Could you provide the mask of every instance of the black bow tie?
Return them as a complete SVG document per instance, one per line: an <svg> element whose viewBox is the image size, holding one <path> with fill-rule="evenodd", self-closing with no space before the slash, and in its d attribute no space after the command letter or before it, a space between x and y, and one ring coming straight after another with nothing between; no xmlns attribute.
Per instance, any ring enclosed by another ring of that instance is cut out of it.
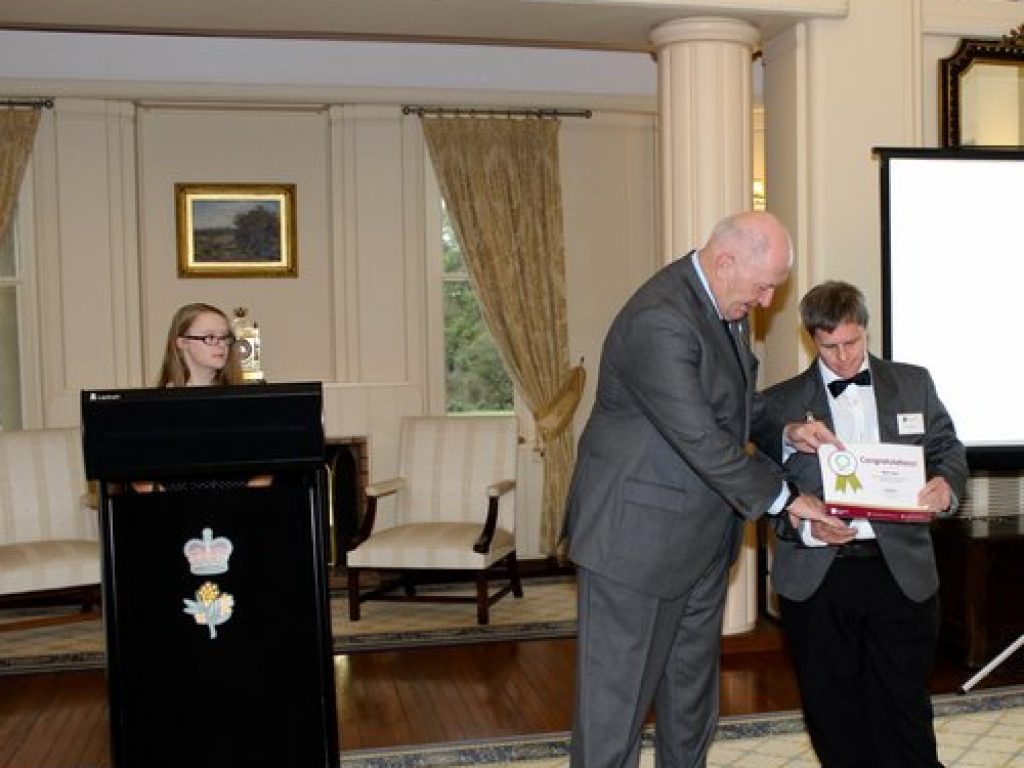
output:
<svg viewBox="0 0 1024 768"><path fill-rule="evenodd" d="M852 377L844 379L837 379L828 383L829 390L833 397L838 397L851 384L866 386L871 385L871 375L869 369L864 369Z"/></svg>

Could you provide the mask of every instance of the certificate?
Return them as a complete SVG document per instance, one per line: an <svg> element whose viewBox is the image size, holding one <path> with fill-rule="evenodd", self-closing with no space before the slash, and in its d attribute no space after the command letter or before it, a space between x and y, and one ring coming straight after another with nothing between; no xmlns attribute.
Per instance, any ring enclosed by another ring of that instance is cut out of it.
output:
<svg viewBox="0 0 1024 768"><path fill-rule="evenodd" d="M882 443L878 444L847 444L844 451L832 445L822 445L818 453L824 487L824 500L829 513L842 518L864 518L869 520L911 522L931 522L933 515L917 503L917 495L925 484L924 454L921 446Z"/></svg>

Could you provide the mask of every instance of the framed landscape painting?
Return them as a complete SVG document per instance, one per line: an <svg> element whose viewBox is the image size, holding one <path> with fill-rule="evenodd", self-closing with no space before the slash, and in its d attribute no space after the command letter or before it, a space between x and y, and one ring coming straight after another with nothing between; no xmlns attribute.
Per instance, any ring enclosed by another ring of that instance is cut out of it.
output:
<svg viewBox="0 0 1024 768"><path fill-rule="evenodd" d="M295 184L175 183L178 262L178 277L296 277L297 273L295 200Z"/></svg>

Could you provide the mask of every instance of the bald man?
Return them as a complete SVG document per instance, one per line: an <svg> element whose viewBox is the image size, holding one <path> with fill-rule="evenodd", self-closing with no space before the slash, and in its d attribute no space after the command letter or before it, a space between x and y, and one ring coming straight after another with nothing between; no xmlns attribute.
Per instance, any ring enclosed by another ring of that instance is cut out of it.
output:
<svg viewBox="0 0 1024 768"><path fill-rule="evenodd" d="M578 567L578 652L571 762L572 768L620 768L638 765L641 727L653 700L656 714L656 761L659 768L702 767L717 723L721 623L729 568L738 553L744 521L768 513L817 520L823 525L837 525L816 497L798 495L774 462L745 450L754 404L757 363L747 344L747 315L754 306L768 307L778 286L786 281L793 261L790 236L771 214L750 212L730 217L717 224L704 247L661 269L634 294L614 320L603 346L595 404L580 441L564 526L571 558Z"/></svg>

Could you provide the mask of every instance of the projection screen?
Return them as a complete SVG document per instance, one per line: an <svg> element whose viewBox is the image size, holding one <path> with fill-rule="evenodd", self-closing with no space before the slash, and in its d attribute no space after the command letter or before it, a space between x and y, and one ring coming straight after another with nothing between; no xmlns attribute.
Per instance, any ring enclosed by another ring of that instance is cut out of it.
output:
<svg viewBox="0 0 1024 768"><path fill-rule="evenodd" d="M887 358L927 366L968 450L973 469L1024 468L1024 287L1024 150L978 150L878 149L881 160L883 329L883 353Z"/></svg>

